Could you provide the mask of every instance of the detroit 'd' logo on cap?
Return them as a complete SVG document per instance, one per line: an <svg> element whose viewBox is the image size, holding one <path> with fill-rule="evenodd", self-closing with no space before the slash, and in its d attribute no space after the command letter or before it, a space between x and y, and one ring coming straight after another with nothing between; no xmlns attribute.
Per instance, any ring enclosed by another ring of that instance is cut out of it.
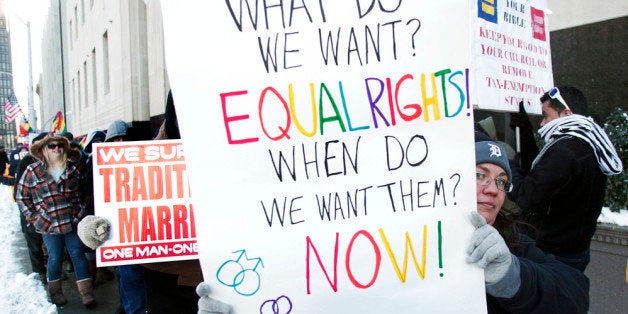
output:
<svg viewBox="0 0 628 314"><path fill-rule="evenodd" d="M493 157L493 156L497 157L501 157L502 155L502 153L500 147L497 145L492 144L488 143L491 153L489 157Z"/></svg>

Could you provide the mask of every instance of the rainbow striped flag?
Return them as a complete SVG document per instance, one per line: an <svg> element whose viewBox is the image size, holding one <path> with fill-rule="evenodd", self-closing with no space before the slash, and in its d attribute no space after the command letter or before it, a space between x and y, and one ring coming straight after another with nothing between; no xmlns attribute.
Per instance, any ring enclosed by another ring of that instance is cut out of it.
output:
<svg viewBox="0 0 628 314"><path fill-rule="evenodd" d="M30 125L30 124L25 116L22 116L22 119L19 126L19 135L23 137L28 136L29 133L35 133L35 132Z"/></svg>
<svg viewBox="0 0 628 314"><path fill-rule="evenodd" d="M65 120L61 111L59 111L55 116L52 122L52 123L50 131L51 132L59 133L66 132L66 125Z"/></svg>

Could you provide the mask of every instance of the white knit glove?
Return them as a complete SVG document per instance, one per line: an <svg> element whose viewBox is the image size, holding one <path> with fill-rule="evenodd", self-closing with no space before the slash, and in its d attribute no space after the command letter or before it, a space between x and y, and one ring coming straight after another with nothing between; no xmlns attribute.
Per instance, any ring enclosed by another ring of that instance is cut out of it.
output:
<svg viewBox="0 0 628 314"><path fill-rule="evenodd" d="M465 259L469 263L475 263L479 267L484 269L486 293L492 296L502 298L511 298L518 292L521 286L520 266L518 258L511 254L504 240L496 229L487 223L485 219L481 215L476 212L472 212L470 218L471 222L476 229L473 233L471 238L471 242L467 250L468 257Z"/></svg>
<svg viewBox="0 0 628 314"><path fill-rule="evenodd" d="M473 233L470 244L467 249L467 256L466 261L469 263L474 263L485 271L485 282L488 284L495 283L503 279L512 263L512 259L511 254L504 240L496 229L492 226L487 224L485 218L476 212L471 213L471 222L476 229Z"/></svg>
<svg viewBox="0 0 628 314"><path fill-rule="evenodd" d="M210 288L208 283L202 282L196 287L196 292L200 298L198 302L198 314L230 314L232 310L231 306L227 304L217 300L209 297Z"/></svg>
<svg viewBox="0 0 628 314"><path fill-rule="evenodd" d="M110 232L110 227L109 222L104 218L99 216L89 215L84 218L78 223L78 228L77 232L82 242L91 249L95 249L104 243L109 237Z"/></svg>

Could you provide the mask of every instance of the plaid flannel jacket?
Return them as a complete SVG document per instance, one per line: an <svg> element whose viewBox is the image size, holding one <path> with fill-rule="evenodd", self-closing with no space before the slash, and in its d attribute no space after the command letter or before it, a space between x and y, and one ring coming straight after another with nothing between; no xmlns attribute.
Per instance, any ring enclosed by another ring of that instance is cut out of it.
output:
<svg viewBox="0 0 628 314"><path fill-rule="evenodd" d="M78 161L68 160L65 172L60 176L59 181L55 181L51 175L47 173L46 166L41 160L28 166L18 183L16 191L16 202L27 221L34 226L37 232L45 234L66 234L72 231L78 223L85 215L86 204L90 196L86 191L85 176L83 167Z"/></svg>

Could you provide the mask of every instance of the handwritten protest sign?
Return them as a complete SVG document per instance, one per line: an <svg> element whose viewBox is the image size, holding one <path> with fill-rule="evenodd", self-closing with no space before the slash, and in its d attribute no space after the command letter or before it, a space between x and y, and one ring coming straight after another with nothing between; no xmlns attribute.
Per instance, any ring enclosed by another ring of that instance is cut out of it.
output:
<svg viewBox="0 0 628 314"><path fill-rule="evenodd" d="M93 146L93 163L95 215L104 217L111 222L110 239L97 249L97 262L99 266L105 266L196 259L197 255L195 219L190 194L188 175L181 140L156 141L97 143Z"/></svg>
<svg viewBox="0 0 628 314"><path fill-rule="evenodd" d="M167 66L185 148L195 211L199 255L205 280L212 286L212 297L233 305L236 313L385 313L486 311L482 271L464 262L466 246L472 230L467 213L476 210L474 172L472 110L469 100L469 6L459 1L275 1L163 1L162 5Z"/></svg>
<svg viewBox="0 0 628 314"><path fill-rule="evenodd" d="M472 95L472 103L482 109L502 111L518 111L520 101L524 101L527 112L541 114L541 105L539 99L542 94L553 87L553 82L548 17L544 10L547 8L546 0L478 0L472 2L471 8L472 34L472 73L471 77Z"/></svg>

